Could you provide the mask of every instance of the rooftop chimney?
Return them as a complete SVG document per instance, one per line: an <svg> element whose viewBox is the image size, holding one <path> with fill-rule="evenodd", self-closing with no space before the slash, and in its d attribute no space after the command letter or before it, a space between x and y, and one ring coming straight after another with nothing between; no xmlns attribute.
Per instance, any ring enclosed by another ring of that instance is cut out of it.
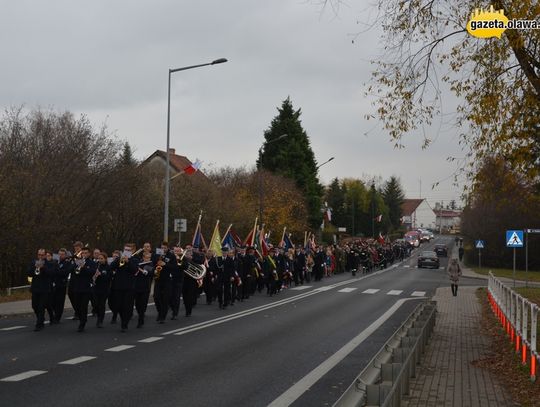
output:
<svg viewBox="0 0 540 407"><path fill-rule="evenodd" d="M175 149L173 148L169 148L169 154L174 155L175 155Z"/></svg>

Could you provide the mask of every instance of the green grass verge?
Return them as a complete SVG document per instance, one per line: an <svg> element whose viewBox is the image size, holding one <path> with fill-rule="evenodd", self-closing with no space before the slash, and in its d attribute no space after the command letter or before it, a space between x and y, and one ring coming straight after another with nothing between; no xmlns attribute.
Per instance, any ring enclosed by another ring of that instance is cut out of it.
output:
<svg viewBox="0 0 540 407"><path fill-rule="evenodd" d="M478 267L469 267L470 269L479 274L487 275L490 270L496 277L500 277L513 278L513 269L509 269L487 268L489 267L479 269ZM521 280L525 281L527 277L529 281L540 282L540 271L535 271L529 270L527 273L523 270L516 270L516 280Z"/></svg>

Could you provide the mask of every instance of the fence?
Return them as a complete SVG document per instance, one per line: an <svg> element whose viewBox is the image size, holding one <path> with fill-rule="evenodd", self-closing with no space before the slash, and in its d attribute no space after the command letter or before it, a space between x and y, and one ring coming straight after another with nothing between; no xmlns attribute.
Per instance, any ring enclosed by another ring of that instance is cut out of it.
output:
<svg viewBox="0 0 540 407"><path fill-rule="evenodd" d="M496 315L514 347L516 353L521 356L521 361L523 365L530 365L530 375L531 381L536 381L536 367L540 358L537 349L538 305L531 302L504 284L490 272L488 283L488 298L495 316Z"/></svg>
<svg viewBox="0 0 540 407"><path fill-rule="evenodd" d="M32 286L28 285L26 285L22 286L10 287L6 288L6 295L9 296L13 294L11 293L15 290L21 290L28 289Z"/></svg>

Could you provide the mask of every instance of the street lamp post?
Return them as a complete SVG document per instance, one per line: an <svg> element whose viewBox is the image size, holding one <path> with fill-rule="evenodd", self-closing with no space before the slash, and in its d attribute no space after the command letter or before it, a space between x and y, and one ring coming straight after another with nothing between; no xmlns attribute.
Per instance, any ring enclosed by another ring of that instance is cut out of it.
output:
<svg viewBox="0 0 540 407"><path fill-rule="evenodd" d="M335 159L335 157L332 157L330 158L326 161L321 164L320 164L315 168L318 169L324 165Z"/></svg>
<svg viewBox="0 0 540 407"><path fill-rule="evenodd" d="M259 148L258 153L258 174L259 206L259 215L258 220L259 224L263 224L263 196L262 173L262 153L264 145ZM266 145L276 142L288 136L287 134L282 134L282 135L273 140L266 142Z"/></svg>
<svg viewBox="0 0 540 407"><path fill-rule="evenodd" d="M166 151L166 160L165 183L164 212L164 228L163 239L168 242L169 204L170 178L170 104L171 82L171 74L176 72L212 65L228 62L226 58L220 58L208 63L189 66L173 69L169 69L168 74L168 92L167 115L167 128Z"/></svg>

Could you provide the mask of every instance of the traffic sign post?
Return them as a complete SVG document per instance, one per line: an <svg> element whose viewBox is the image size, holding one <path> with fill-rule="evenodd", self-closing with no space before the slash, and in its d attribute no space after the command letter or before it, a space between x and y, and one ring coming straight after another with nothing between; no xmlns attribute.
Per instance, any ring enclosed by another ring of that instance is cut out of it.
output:
<svg viewBox="0 0 540 407"><path fill-rule="evenodd" d="M178 246L182 245L181 244L181 233L187 231L187 220L184 218L177 218L175 219L174 220L174 232L178 232L179 236L178 241Z"/></svg>
<svg viewBox="0 0 540 407"><path fill-rule="evenodd" d="M526 260L525 258L525 263L526 271L525 269L526 275L526 287L528 287L528 247L529 235L530 233L535 234L540 234L540 229L525 229L525 254Z"/></svg>
<svg viewBox="0 0 540 407"><path fill-rule="evenodd" d="M485 247L484 242L483 240L477 240L475 244L476 248L478 249L478 253L479 269L481 269L481 250Z"/></svg>
<svg viewBox="0 0 540 407"><path fill-rule="evenodd" d="M524 242L524 234L523 230L506 230L506 243L507 247L513 248L513 284L515 289L516 284L515 280L516 268L516 248L522 248L524 245L523 240Z"/></svg>

